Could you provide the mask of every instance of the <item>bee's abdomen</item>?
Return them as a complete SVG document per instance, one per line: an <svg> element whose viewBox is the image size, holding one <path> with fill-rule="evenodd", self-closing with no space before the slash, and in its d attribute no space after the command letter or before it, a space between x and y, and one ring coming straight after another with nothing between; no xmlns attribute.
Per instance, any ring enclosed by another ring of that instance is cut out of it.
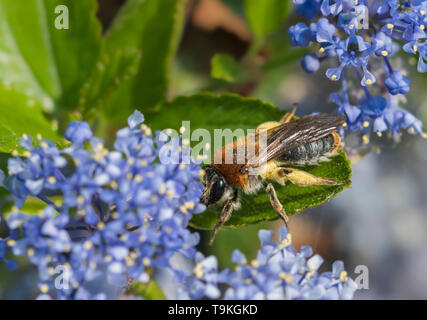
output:
<svg viewBox="0 0 427 320"><path fill-rule="evenodd" d="M286 153L277 159L278 161L283 162L305 163L314 161L327 154L333 150L335 143L333 134L330 134L316 141L302 145Z"/></svg>

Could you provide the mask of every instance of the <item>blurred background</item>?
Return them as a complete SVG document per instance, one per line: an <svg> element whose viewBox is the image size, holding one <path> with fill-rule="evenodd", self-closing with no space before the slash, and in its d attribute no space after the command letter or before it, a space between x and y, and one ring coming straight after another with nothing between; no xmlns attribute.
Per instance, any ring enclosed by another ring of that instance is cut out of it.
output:
<svg viewBox="0 0 427 320"><path fill-rule="evenodd" d="M357 265L366 265L369 271L369 289L356 292L356 299L427 299L427 210L426 190L427 184L427 146L425 138L403 134L401 143L397 143L386 137L372 139L371 144L379 147L380 153L370 153L353 165L353 186L319 207L307 210L291 218L290 227L295 247L309 245L325 259L321 271L330 270L333 261L339 259L344 261L348 273L353 279L358 276L354 271ZM262 60L268 58L269 62L261 74L253 76L249 82L231 85L224 81L212 79L210 75L211 59L215 53L227 53L239 60L245 57L253 39L245 19L242 0L200 0L188 2L184 31L173 67L169 96L183 95L201 91L224 92L234 92L268 101L283 109L289 109L293 102L298 102L297 116L315 112L333 112L336 107L329 101L329 93L340 89L324 75L326 65L314 75L305 74L297 59L290 59L299 52L291 47L287 31L290 25L295 24L299 18L293 13L280 28L272 34L256 59ZM213 247L207 247L208 231L200 231L202 239L199 249L207 255L214 254L219 258L220 268L231 267L231 252L238 247L251 260L259 247L257 232L261 228L278 229L282 224L281 220L219 232ZM0 299L31 298L37 282L36 271L29 266L12 273L6 272L3 263L0 267ZM427 124L427 98L425 90L427 77L416 73L410 61L398 61L411 77L411 91L405 107ZM98 16L105 30L125 0L99 0ZM355 135L349 145L358 143L361 138ZM174 297L173 293L166 293L168 297Z"/></svg>

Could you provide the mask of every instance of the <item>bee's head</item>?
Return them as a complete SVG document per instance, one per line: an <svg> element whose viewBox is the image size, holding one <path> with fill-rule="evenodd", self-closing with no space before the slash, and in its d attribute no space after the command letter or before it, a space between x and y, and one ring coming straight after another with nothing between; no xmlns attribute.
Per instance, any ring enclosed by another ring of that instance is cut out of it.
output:
<svg viewBox="0 0 427 320"><path fill-rule="evenodd" d="M204 185L204 190L200 201L207 206L215 203L219 201L223 196L228 184L224 177L219 171L218 169L213 166L208 165L203 168L205 172L202 182Z"/></svg>

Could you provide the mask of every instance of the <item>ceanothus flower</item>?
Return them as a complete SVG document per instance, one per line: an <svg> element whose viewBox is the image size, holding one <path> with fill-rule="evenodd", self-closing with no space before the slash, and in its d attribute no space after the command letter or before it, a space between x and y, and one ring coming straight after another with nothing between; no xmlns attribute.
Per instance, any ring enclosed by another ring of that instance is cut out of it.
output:
<svg viewBox="0 0 427 320"><path fill-rule="evenodd" d="M362 100L357 93L359 103L349 101L353 98L347 93L342 95L342 101L332 94L333 102L339 106L337 112L348 115L346 130L354 131L359 130L368 135L368 130L379 132L389 130L393 137L398 138L403 128L409 128L410 133L422 134L422 124L412 115L399 116L394 112L401 113L403 108L396 109L396 101L387 95L409 94L410 79L401 70L393 69L393 58L399 50L415 55L418 60L417 70L422 73L427 72L427 0L416 0L410 1L388 0L355 1L349 0L321 0L319 10L315 10L312 1L294 0L297 12L308 19L309 27L304 23L300 22L290 27L289 32L292 45L317 48L317 52L307 54L302 57L301 64L306 72L313 73L320 69L320 64L327 60L335 60L336 66L326 69L326 76L333 81L341 81L345 87L349 72L353 72L365 94ZM382 88L374 92L388 92L382 99L373 98L369 87L375 83ZM305 8L312 8L309 15L305 12ZM375 75L381 75L379 83ZM411 119L408 123L401 119ZM385 81L381 78L385 73ZM355 108L360 108L358 113Z"/></svg>
<svg viewBox="0 0 427 320"><path fill-rule="evenodd" d="M293 0L293 2L299 15L303 16L308 19L312 19L314 16L320 12L320 8L321 0Z"/></svg>
<svg viewBox="0 0 427 320"><path fill-rule="evenodd" d="M409 92L410 86L409 88L410 80L410 79L402 74L399 70L394 70L385 81L385 85L389 91L391 95L402 94L406 94Z"/></svg>
<svg viewBox="0 0 427 320"><path fill-rule="evenodd" d="M317 56L313 54L306 54L301 60L301 64L303 68L308 74L316 72L319 69L320 65L320 64L319 60Z"/></svg>
<svg viewBox="0 0 427 320"><path fill-rule="evenodd" d="M25 135L21 140L21 147L25 149L26 158L16 157L9 159L8 166L9 176L3 184L14 196L16 207L7 222L11 231L8 238L0 240L0 260L4 260L4 252L9 249L16 255L26 255L31 263L38 267L40 282L39 287L42 299L52 296L61 299L96 299L118 297L130 281L148 282L153 268L169 268L178 279L182 271L172 267L170 260L176 253L192 260L196 253L195 247L199 241L199 233L191 233L187 227L192 215L203 211L205 207L199 201L203 188L199 180L201 169L199 163L192 160L189 150L176 138L171 139L159 131L154 137L149 127L143 123L145 117L137 110L128 120L128 126L118 131L113 150L108 150L101 139L93 136L86 122L72 122L66 131L65 137L71 141L71 146L61 150L48 140L40 139L39 146L34 147L30 137ZM46 208L37 215L28 215L20 210L28 197L36 197L46 203ZM66 273L66 278L60 288L55 281L58 268ZM162 161L163 150L175 150L166 162ZM63 199L59 202L51 200L51 196Z"/></svg>
<svg viewBox="0 0 427 320"><path fill-rule="evenodd" d="M282 227L279 231L279 242L272 241L273 231L265 230L260 230L258 235L261 242L261 246L255 259L249 262L239 250L235 250L232 255L232 260L236 265L235 270L225 270L218 272L216 259L212 257L204 258L200 255L191 275L186 279L190 280L196 278L196 281L189 281L190 285L186 286L180 293L180 298L215 298L219 297L218 285L222 284L227 287L224 295L225 299L253 300L270 299L351 299L358 288L352 279L348 277L341 261L333 263L333 272L319 273L319 268L324 261L318 254L314 255L310 246L302 246L299 252L293 247L291 237L286 228Z"/></svg>

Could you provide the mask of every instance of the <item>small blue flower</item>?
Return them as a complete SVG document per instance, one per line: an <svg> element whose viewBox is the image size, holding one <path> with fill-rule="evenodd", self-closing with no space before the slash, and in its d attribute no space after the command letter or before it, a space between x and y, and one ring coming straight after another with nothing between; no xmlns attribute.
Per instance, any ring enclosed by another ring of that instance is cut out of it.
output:
<svg viewBox="0 0 427 320"><path fill-rule="evenodd" d="M335 16L339 14L342 11L343 7L343 0L323 0L320 9L323 15L326 16L331 15L331 14Z"/></svg>
<svg viewBox="0 0 427 320"><path fill-rule="evenodd" d="M76 144L85 143L83 142L89 141L93 134L88 123L84 121L72 121L66 130L64 135L66 139Z"/></svg>
<svg viewBox="0 0 427 320"><path fill-rule="evenodd" d="M289 30L289 34L291 41L292 45L297 46L301 46L303 47L308 46L309 42L311 41L312 35L310 28L304 23L299 23L294 26L291 26Z"/></svg>
<svg viewBox="0 0 427 320"><path fill-rule="evenodd" d="M319 69L320 65L320 61L319 60L315 54L307 54L302 58L301 63L302 66L305 71L310 74L315 72Z"/></svg>
<svg viewBox="0 0 427 320"><path fill-rule="evenodd" d="M320 6L321 0L293 0L294 4L296 5L296 9L299 15L303 16L308 19L311 19L319 13L320 13Z"/></svg>
<svg viewBox="0 0 427 320"><path fill-rule="evenodd" d="M338 64L326 70L326 76L333 81L347 82L347 78L341 75L349 70L355 74L364 93L363 105L350 102L347 93L343 95L344 101L339 102L335 98L339 107L338 112L348 115L346 130L354 131L359 130L366 134L369 129L379 132L389 129L394 137L398 136L401 128L409 126L411 132L421 133L421 121L408 115L398 117L389 110L394 102L388 104L389 108L384 107L387 103L381 102L382 108L367 106L367 101L371 99L370 86L377 83L376 74L386 74L385 82L381 81L374 87L381 87L376 92L387 92L393 95L409 93L410 79L403 75L402 71L392 69L390 58L394 57L400 49L410 54L418 55L417 71L421 73L427 72L427 1L423 0L404 1L394 0L375 0L368 3L364 1L338 0L321 0L320 11L308 16L311 35L307 32L305 24L298 24L290 28L291 42L295 45L310 45L318 52L304 55L300 63L305 71L311 73L318 69L318 64L316 58L323 61L334 57L338 57ZM302 0L293 0L297 10L302 10L305 6L309 6L309 2ZM403 125L403 119L407 116L414 125Z"/></svg>
<svg viewBox="0 0 427 320"><path fill-rule="evenodd" d="M410 89L409 84L410 86L410 79L403 75L400 71L396 70L394 70L385 81L385 85L389 91L392 95L401 94L406 94L408 93Z"/></svg>

